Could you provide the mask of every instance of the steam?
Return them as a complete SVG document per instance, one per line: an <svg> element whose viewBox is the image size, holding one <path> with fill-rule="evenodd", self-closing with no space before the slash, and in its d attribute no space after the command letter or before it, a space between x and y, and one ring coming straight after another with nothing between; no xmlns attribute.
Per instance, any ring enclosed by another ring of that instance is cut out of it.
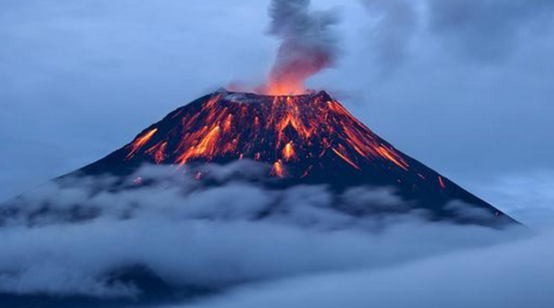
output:
<svg viewBox="0 0 554 308"><path fill-rule="evenodd" d="M432 43L440 43L441 52L458 56L461 60L489 64L499 63L516 50L520 39L531 32L540 35L552 26L551 20L554 13L554 2L547 0L530 0L526 1L516 0L453 0L449 1L439 0L361 0L374 22L371 32L371 47L376 56L376 64L381 65L383 72L389 72L406 60L414 57L413 50L414 45L427 46L426 51ZM431 43L427 43L427 39L431 39Z"/></svg>
<svg viewBox="0 0 554 308"><path fill-rule="evenodd" d="M304 84L307 78L332 65L335 61L337 54L337 40L331 29L338 21L336 13L332 11L309 11L310 0L272 0L269 11L271 21L269 33L282 41L273 67L270 72L267 85L263 86L261 92L275 94L299 94L305 92Z"/></svg>
<svg viewBox="0 0 554 308"><path fill-rule="evenodd" d="M399 0L362 0L376 24L373 29L370 42L372 49L376 56L376 61L379 65L374 66L381 69L381 73L388 73L395 69L397 65L401 64L406 58L410 44L419 27L417 11L413 1Z"/></svg>

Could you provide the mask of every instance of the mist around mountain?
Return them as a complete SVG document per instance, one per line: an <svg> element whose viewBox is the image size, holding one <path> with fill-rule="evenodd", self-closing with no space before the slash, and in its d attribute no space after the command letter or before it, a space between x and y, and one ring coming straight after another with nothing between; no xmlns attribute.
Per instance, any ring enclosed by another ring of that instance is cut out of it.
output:
<svg viewBox="0 0 554 308"><path fill-rule="evenodd" d="M113 176L69 178L48 183L19 198L18 202L35 205L28 207L3 207L0 238L4 248L0 257L0 299L5 302L40 307L93 307L183 302L190 304L241 290L256 289L268 283L306 277L332 277L339 273L371 273L458 254L480 255L489 249L537 241L535 234L518 225L502 230L481 226L429 221L425 211L401 212L397 214L357 216L348 215L333 206L332 193L325 186L297 187L276 191L250 183L247 179L268 171L263 166L245 161L225 166L211 166L208 174L222 185L198 189L199 181L171 172L172 166L145 166L139 170L143 184L138 188L133 174L115 190L113 185L122 179ZM344 193L353 203L370 200L382 207L406 207L405 203L386 188L360 187ZM475 266L484 269L504 260L496 258ZM549 247L539 258L548 256ZM440 273L431 268L430 275Z"/></svg>

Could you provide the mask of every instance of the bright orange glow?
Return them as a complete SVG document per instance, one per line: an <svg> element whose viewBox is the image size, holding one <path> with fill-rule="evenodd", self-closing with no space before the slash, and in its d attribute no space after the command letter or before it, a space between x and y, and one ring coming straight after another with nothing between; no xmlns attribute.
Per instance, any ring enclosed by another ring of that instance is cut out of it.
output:
<svg viewBox="0 0 554 308"><path fill-rule="evenodd" d="M407 165L401 158L397 157L386 148L381 146L377 148L378 152L380 153L386 158L401 168L407 171L408 170L408 166Z"/></svg>
<svg viewBox="0 0 554 308"><path fill-rule="evenodd" d="M299 80L291 76L287 76L286 79L278 80L274 79L270 79L267 85L261 89L261 93L268 95L275 95L279 96L290 95L299 95L304 94L307 92L303 84L303 80Z"/></svg>
<svg viewBox="0 0 554 308"><path fill-rule="evenodd" d="M217 93L202 101L197 102L190 113L186 109L178 110L170 120L177 124L162 136L156 135L156 142L151 141L158 131L156 127L137 138L125 148L127 160L139 154L150 159L154 163L183 165L193 161L204 162L226 162L242 159L252 159L272 166L271 174L281 177L305 177L313 170L324 167L316 161L328 155L335 155L357 170L362 170L385 164L408 170L409 166L403 155L387 144L353 116L337 101L332 100L324 93L295 96L251 96L240 94Z"/></svg>
<svg viewBox="0 0 554 308"><path fill-rule="evenodd" d="M359 170L361 170L360 167L353 162L344 154L338 151L337 149L333 148L332 147L332 151L336 153L338 156L344 160L349 164L355 168Z"/></svg>
<svg viewBox="0 0 554 308"><path fill-rule="evenodd" d="M158 130L157 128L154 128L142 136L137 138L130 146L131 150L126 157L126 161L132 158L152 137Z"/></svg>
<svg viewBox="0 0 554 308"><path fill-rule="evenodd" d="M206 104L205 106L206 108L210 108L214 107L215 104L220 100L221 96L219 95L213 95Z"/></svg>
<svg viewBox="0 0 554 308"><path fill-rule="evenodd" d="M224 126L224 130L227 131L231 128L232 122L232 118L233 118L232 114L228 114L227 118L226 118Z"/></svg>
<svg viewBox="0 0 554 308"><path fill-rule="evenodd" d="M273 164L273 167L270 174L274 176L277 176L281 178L284 177L285 173L285 171L281 161L279 160Z"/></svg>
<svg viewBox="0 0 554 308"><path fill-rule="evenodd" d="M259 93L270 95L292 95L305 94L306 92L304 84L306 80L331 64L332 60L330 54L321 50L300 48L295 42L285 40L279 48L275 62L269 74L267 83L258 90Z"/></svg>
<svg viewBox="0 0 554 308"><path fill-rule="evenodd" d="M289 161L295 159L296 157L292 143L293 142L288 142L283 150L283 156L286 161Z"/></svg>
<svg viewBox="0 0 554 308"><path fill-rule="evenodd" d="M216 152L217 140L220 130L220 126L216 126L207 133L207 135L202 138L200 142L197 146L192 147L182 155L179 159L180 166L186 163L190 158L204 156L210 157Z"/></svg>

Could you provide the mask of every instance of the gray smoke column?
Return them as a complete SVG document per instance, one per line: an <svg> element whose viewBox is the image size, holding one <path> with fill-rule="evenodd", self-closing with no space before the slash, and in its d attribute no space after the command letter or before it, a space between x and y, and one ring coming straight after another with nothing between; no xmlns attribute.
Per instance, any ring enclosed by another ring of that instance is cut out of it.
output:
<svg viewBox="0 0 554 308"><path fill-rule="evenodd" d="M330 29L338 22L338 16L332 11L310 11L310 0L272 0L269 11L270 16L272 20L270 26L270 34L282 40L274 65L269 75L267 84L261 87L260 92L271 94L299 94L305 92L304 83L307 78L334 64L337 53L337 40Z"/></svg>

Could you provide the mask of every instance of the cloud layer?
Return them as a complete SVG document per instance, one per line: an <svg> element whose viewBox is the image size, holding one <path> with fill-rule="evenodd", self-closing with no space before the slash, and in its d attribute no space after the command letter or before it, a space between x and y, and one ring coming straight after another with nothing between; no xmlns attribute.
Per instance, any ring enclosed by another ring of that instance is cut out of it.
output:
<svg viewBox="0 0 554 308"><path fill-rule="evenodd" d="M359 216L337 208L326 188L317 186L291 188L283 191L273 191L239 179L257 174L259 166L241 162L239 166L213 167L205 176L224 184L209 188L201 186L193 178L176 174L171 167L147 167L122 182L108 176L101 180L86 178L67 178L60 182L47 184L4 207L1 216L0 241L4 244L0 256L0 292L21 294L86 295L96 297L132 297L142 292L135 285L113 279L113 273L123 268L143 266L177 289L186 286L214 289L316 273L360 269L383 268L471 247L485 247L523 236L522 230L496 230L473 226L457 226L444 223L429 223L421 213ZM354 206L383 210L405 206L401 200L388 190L361 187L345 193L344 197ZM132 179L141 175L143 184L138 188Z"/></svg>
<svg viewBox="0 0 554 308"><path fill-rule="evenodd" d="M543 308L551 307L554 300L554 268L551 261L554 257L554 233L548 232L526 240L474 250L458 252L382 269L360 269L331 274L316 275L269 284L243 288L229 295L195 304L172 307L215 308L238 307L304 307L308 308L345 307L399 307L451 307L455 308L472 307L511 308L524 307Z"/></svg>
<svg viewBox="0 0 554 308"><path fill-rule="evenodd" d="M196 184L181 179L160 177L164 170L150 170L159 183L141 191L92 191L86 178L71 186L45 185L27 199L28 206L2 222L0 230L0 292L23 294L86 294L98 297L134 296L139 291L136 286L108 281L112 270L140 263L176 286L194 283L210 286L253 284L217 301L198 304L203 307L339 306L406 306L405 302L454 307L478 306L484 302L490 307L552 307L552 233L548 231L522 240L519 231L500 233L492 230L427 223L419 214L390 220L354 219L328 206L324 186L276 194L238 181L220 188L191 193ZM456 178L511 171L518 173L493 182L471 184L496 205L503 204L535 222L552 212L551 173L530 173L529 168L552 168L553 137L553 61L552 0L420 0L367 0L362 3L339 1L347 9L340 30L349 37L341 43L345 54L336 68L309 82L312 87L335 90L354 114L405 152ZM267 1L205 1L194 5L181 1L152 2L114 1L6 1L0 3L0 100L3 105L0 114L0 201L33 185L91 162L128 141L140 130L182 104L238 78L254 85L263 79L278 46L265 35ZM360 198L375 201L376 208L400 204L389 191L359 188L350 192L353 203ZM254 219L277 200L282 207L269 219L261 221ZM254 282L271 282L278 279L283 283L253 286ZM531 203L541 208L534 214L528 209ZM47 200L49 212L40 212Z"/></svg>

